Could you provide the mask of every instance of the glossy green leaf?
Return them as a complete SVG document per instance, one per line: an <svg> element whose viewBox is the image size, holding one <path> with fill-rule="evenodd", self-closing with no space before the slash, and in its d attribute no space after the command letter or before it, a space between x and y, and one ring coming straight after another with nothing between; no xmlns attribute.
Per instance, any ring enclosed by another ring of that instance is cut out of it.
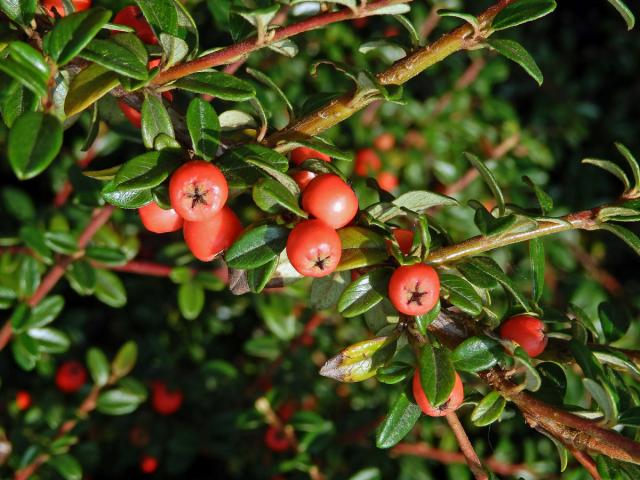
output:
<svg viewBox="0 0 640 480"><path fill-rule="evenodd" d="M626 160L632 172L634 180L634 188L640 188L640 166L634 156L626 146L616 141L615 146L619 152Z"/></svg>
<svg viewBox="0 0 640 480"><path fill-rule="evenodd" d="M509 292L516 302L520 304L525 311L530 311L529 303L516 286L513 281L500 267L494 260L489 257L475 257L469 260L468 263L473 265L476 270L481 270L488 276L492 278L499 283Z"/></svg>
<svg viewBox="0 0 640 480"><path fill-rule="evenodd" d="M121 378L127 375L134 368L138 355L138 351L137 344L133 341L128 341L117 352L112 364L112 373L117 378Z"/></svg>
<svg viewBox="0 0 640 480"><path fill-rule="evenodd" d="M225 258L229 267L239 269L247 269L256 268L265 264L278 256L284 250L288 236L289 230L283 227L275 225L262 225L247 231L243 233L225 253Z"/></svg>
<svg viewBox="0 0 640 480"><path fill-rule="evenodd" d="M478 170L482 178L491 191L497 203L499 211L499 216L503 216L505 212L505 202L503 193L490 169L477 156L467 152L465 152L465 156L470 163Z"/></svg>
<svg viewBox="0 0 640 480"><path fill-rule="evenodd" d="M51 323L59 316L63 309L65 303L64 298L60 295L51 295L53 296L46 297L31 309L31 314L26 327L31 328L43 327Z"/></svg>
<svg viewBox="0 0 640 480"><path fill-rule="evenodd" d="M155 140L160 134L164 134L174 139L174 131L170 116L164 106L160 97L153 95L149 95L145 97L141 112L142 116L141 125L142 138L145 146L150 149L154 148Z"/></svg>
<svg viewBox="0 0 640 480"><path fill-rule="evenodd" d="M625 191L629 191L631 187L630 182L625 172L616 164L610 161L591 158L586 158L582 160L582 164L589 164L595 166L604 170L612 174L622 182Z"/></svg>
<svg viewBox="0 0 640 480"><path fill-rule="evenodd" d="M349 226L338 231L342 245L342 254L337 270L342 271L354 269L378 264L384 261L388 256L386 240L380 235L369 229L361 227Z"/></svg>
<svg viewBox="0 0 640 480"><path fill-rule="evenodd" d="M403 208L419 213L436 206L453 206L459 204L456 200L450 197L427 191L413 191L404 194L395 199L392 203L382 203L371 206L367 209L368 213L378 220L385 222L397 216L404 214Z"/></svg>
<svg viewBox="0 0 640 480"><path fill-rule="evenodd" d="M613 426L617 423L618 417L618 411L616 403L613 397L609 387L606 383L601 385L589 378L583 378L582 382L585 388L589 393L597 404L603 414L602 425L609 427Z"/></svg>
<svg viewBox="0 0 640 480"><path fill-rule="evenodd" d="M86 248L85 253L86 257L104 265L115 266L124 265L128 260L126 253L122 250L118 248L102 246L90 246Z"/></svg>
<svg viewBox="0 0 640 480"><path fill-rule="evenodd" d="M44 240L46 245L55 252L67 255L72 255L78 251L78 245L77 238L72 233L64 231L49 231L44 234Z"/></svg>
<svg viewBox="0 0 640 480"><path fill-rule="evenodd" d="M25 330L28 325L30 320L30 316L31 312L29 306L23 303L21 303L16 306L9 320L12 330L17 333L20 333Z"/></svg>
<svg viewBox="0 0 640 480"><path fill-rule="evenodd" d="M110 374L110 366L106 356L99 348L91 347L87 353L87 365L92 378L95 385L101 387L107 384Z"/></svg>
<svg viewBox="0 0 640 480"><path fill-rule="evenodd" d="M533 58L522 45L512 40L491 38L487 40L488 45L499 53L518 64L541 86L543 82L543 75L541 71Z"/></svg>
<svg viewBox="0 0 640 480"><path fill-rule="evenodd" d="M422 413L419 407L409 399L404 391L402 390L384 420L376 430L376 444L377 448L385 449L393 447L407 435L412 429Z"/></svg>
<svg viewBox="0 0 640 480"><path fill-rule="evenodd" d="M46 327L44 328L32 328L28 330L27 335L36 341L38 350L44 353L58 354L63 353L68 350L71 344L71 340L67 334L59 330L52 328Z"/></svg>
<svg viewBox="0 0 640 480"><path fill-rule="evenodd" d="M489 369L498 363L501 358L505 355L503 347L497 341L485 336L468 338L455 348L451 358L456 370L474 373Z"/></svg>
<svg viewBox="0 0 640 480"><path fill-rule="evenodd" d="M24 26L30 23L34 16L36 10L37 0L0 0L0 9L6 14L8 18Z"/></svg>
<svg viewBox="0 0 640 480"><path fill-rule="evenodd" d="M483 305L482 300L480 296L469 282L460 276L442 273L440 276L440 282L442 291L446 299L461 310L474 316L480 315L482 311Z"/></svg>
<svg viewBox="0 0 640 480"><path fill-rule="evenodd" d="M387 269L377 269L360 277L348 286L341 295L338 301L338 309L345 318L353 317L362 314L370 309L383 300L387 293L387 286L391 272Z"/></svg>
<svg viewBox="0 0 640 480"><path fill-rule="evenodd" d="M535 392L539 390L542 384L542 380L539 373L533 365L530 356L519 346L514 349L514 358L518 364L524 367L525 382L524 383L526 389L530 391Z"/></svg>
<svg viewBox="0 0 640 480"><path fill-rule="evenodd" d="M186 116L187 126L195 153L206 160L210 160L215 157L217 151L220 145L220 123L217 115L210 103L205 101L200 98L194 98L189 105Z"/></svg>
<svg viewBox="0 0 640 480"><path fill-rule="evenodd" d="M97 64L91 64L74 77L69 86L69 89L65 100L64 109L67 116L72 116L81 112L96 102L119 84L118 75L114 72Z"/></svg>
<svg viewBox="0 0 640 480"><path fill-rule="evenodd" d="M630 324L630 319L628 314L620 304L608 302L603 302L598 307L598 314L603 332L608 343L609 342L613 342L623 337L629 328Z"/></svg>
<svg viewBox="0 0 640 480"><path fill-rule="evenodd" d="M535 238L529 241L529 254L532 271L533 285L533 297L536 302L540 300L544 289L545 281L545 257L544 246L541 239Z"/></svg>
<svg viewBox="0 0 640 480"><path fill-rule="evenodd" d="M220 72L200 72L188 76L178 80L174 84L175 87L195 93L212 95L223 100L238 101L244 101L252 99L256 95L255 88L249 83L231 75Z"/></svg>
<svg viewBox="0 0 640 480"><path fill-rule="evenodd" d="M333 274L323 277L314 279L311 287L309 301L311 306L316 309L326 309L335 305L346 287L349 285L350 275L348 272L334 272Z"/></svg>
<svg viewBox="0 0 640 480"><path fill-rule="evenodd" d="M506 399L498 392L492 391L483 398L476 406L472 412L470 417L472 422L479 427L483 427L489 425L499 419L506 405Z"/></svg>
<svg viewBox="0 0 640 480"><path fill-rule="evenodd" d="M612 233L625 242L628 246L632 248L637 255L640 255L640 238L634 233L632 231L618 225L606 223L605 224L601 224L599 228L608 231Z"/></svg>
<svg viewBox="0 0 640 480"><path fill-rule="evenodd" d="M63 136L62 125L56 117L40 112L27 112L18 118L14 123L9 133L7 151L10 164L17 177L22 180L30 179L38 175L48 167L58 154L62 145Z"/></svg>
<svg viewBox="0 0 640 480"><path fill-rule="evenodd" d="M458 264L456 267L461 274L474 285L478 287L488 289L497 287L499 284L497 280L492 276L487 274L483 269L481 264L477 264L471 261Z"/></svg>
<svg viewBox="0 0 640 480"><path fill-rule="evenodd" d="M50 73L49 66L46 62L41 53L26 43L18 41L10 43L8 48L9 56L4 58L0 64L0 72L4 72L19 82L34 93L39 97L44 96L47 92L47 85Z"/></svg>
<svg viewBox="0 0 640 480"><path fill-rule="evenodd" d="M279 263L279 258L277 257L259 267L248 271L247 272L247 282L251 291L255 293L260 293L265 287L276 271Z"/></svg>
<svg viewBox="0 0 640 480"><path fill-rule="evenodd" d="M47 460L47 464L54 468L65 480L82 480L82 468L79 462L72 456L67 454L62 455L57 455L52 457Z"/></svg>
<svg viewBox="0 0 640 480"><path fill-rule="evenodd" d="M205 299L204 289L199 285L189 282L181 284L178 290L178 305L181 313L186 320L193 320L198 317L204 307Z"/></svg>
<svg viewBox="0 0 640 480"><path fill-rule="evenodd" d="M35 367L36 363L40 357L37 341L25 334L15 335L11 343L12 352L15 362L24 370L31 370Z"/></svg>
<svg viewBox="0 0 640 480"><path fill-rule="evenodd" d="M71 287L80 295L84 296L93 294L96 283L96 273L94 268L87 262L82 259L71 264L66 273L66 277Z"/></svg>
<svg viewBox="0 0 640 480"><path fill-rule="evenodd" d="M592 351L585 346L575 340L571 340L569 343L569 348L578 365L580 366L585 377L590 379L597 380L604 377L604 373L601 365L594 355Z"/></svg>
<svg viewBox="0 0 640 480"><path fill-rule="evenodd" d="M507 6L498 13L494 18L491 26L493 30L500 30L509 28L538 19L554 11L557 6L555 0L520 0Z"/></svg>
<svg viewBox="0 0 640 480"><path fill-rule="evenodd" d="M285 104L289 113L289 117L291 121L295 119L294 109L293 106L286 95L280 88L269 76L258 70L253 68L247 68L246 71L253 77L273 90L278 96Z"/></svg>
<svg viewBox="0 0 640 480"><path fill-rule="evenodd" d="M109 415L125 415L134 412L141 402L139 395L123 389L112 389L99 395L96 408L98 412Z"/></svg>
<svg viewBox="0 0 640 480"><path fill-rule="evenodd" d="M535 194L543 214L548 214L553 208L553 199L528 176L523 176L523 180L531 187Z"/></svg>
<svg viewBox="0 0 640 480"><path fill-rule="evenodd" d="M420 350L418 361L418 365L420 376L420 382L426 396L430 403L435 407L442 405L449 397L453 389L455 381L455 372L452 360L448 350L444 347L436 346L427 343Z"/></svg>
<svg viewBox="0 0 640 480"><path fill-rule="evenodd" d="M143 43L136 35L129 33L121 33L108 40L95 39L81 52L80 56L85 59L96 63L106 68L119 74L139 80L146 80L148 77L148 71L147 67L148 59L148 55Z"/></svg>
<svg viewBox="0 0 640 480"><path fill-rule="evenodd" d="M284 186L271 178L263 178L254 185L252 192L252 197L256 205L265 212L276 213L285 209L303 218L307 218L307 213L299 206L297 198Z"/></svg>
<svg viewBox="0 0 640 480"><path fill-rule="evenodd" d="M108 192L123 192L154 188L166 180L175 168L179 166L179 161L175 154L169 151L164 151L160 152L148 152L131 159L121 166L112 180L104 186L103 193Z"/></svg>
<svg viewBox="0 0 640 480"><path fill-rule="evenodd" d="M61 67L70 61L82 51L109 20L111 16L111 12L101 8L92 8L81 12L77 12L62 18L54 24L54 28L43 38L43 47L45 52L52 57L55 62Z"/></svg>
<svg viewBox="0 0 640 480"><path fill-rule="evenodd" d="M395 339L387 337L379 337L360 342L344 349L341 353L326 362L320 371L320 375L342 382L359 382L375 376L377 369L381 367L393 354L395 350Z"/></svg>
<svg viewBox="0 0 640 480"><path fill-rule="evenodd" d="M103 303L114 308L120 308L127 304L127 295L124 285L120 279L115 273L101 269L96 271L96 277L95 296Z"/></svg>
<svg viewBox="0 0 640 480"><path fill-rule="evenodd" d="M635 24L635 17L633 13L625 3L621 0L607 0L618 12L621 15L625 22L628 30L634 29Z"/></svg>
<svg viewBox="0 0 640 480"><path fill-rule="evenodd" d="M437 14L442 17L451 17L458 18L463 20L472 26L475 31L480 31L480 26L478 21L475 16L467 13L450 10L442 9L444 10L438 10Z"/></svg>

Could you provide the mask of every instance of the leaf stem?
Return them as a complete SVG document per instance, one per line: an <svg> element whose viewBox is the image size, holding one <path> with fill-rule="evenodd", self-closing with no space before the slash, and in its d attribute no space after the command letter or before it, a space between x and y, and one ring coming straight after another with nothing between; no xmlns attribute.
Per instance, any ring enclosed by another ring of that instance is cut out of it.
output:
<svg viewBox="0 0 640 480"><path fill-rule="evenodd" d="M474 476L478 480L488 480L488 476L481 463L478 456L473 447L464 428L455 412L453 412L446 415L445 417L456 437L467 464L471 470Z"/></svg>

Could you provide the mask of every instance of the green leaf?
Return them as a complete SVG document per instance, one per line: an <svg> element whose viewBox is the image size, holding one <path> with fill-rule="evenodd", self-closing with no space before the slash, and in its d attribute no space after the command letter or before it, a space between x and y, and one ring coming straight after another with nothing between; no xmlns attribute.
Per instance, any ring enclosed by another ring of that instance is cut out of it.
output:
<svg viewBox="0 0 640 480"><path fill-rule="evenodd" d="M511 40L491 38L487 40L488 45L499 53L518 64L541 86L543 82L543 75L535 61L523 46L516 42Z"/></svg>
<svg viewBox="0 0 640 480"><path fill-rule="evenodd" d="M384 299L387 293L388 283L391 272L387 269L382 268L373 271L361 276L347 287L341 295L338 301L338 310L347 318L353 317L362 314L372 308Z"/></svg>
<svg viewBox="0 0 640 480"><path fill-rule="evenodd" d="M247 68L246 70L248 74L249 74L257 80L269 87L270 87L285 104L289 113L289 120L292 121L295 119L294 109L291 103L288 98L276 83L268 76L262 72L256 69L251 68Z"/></svg>
<svg viewBox="0 0 640 480"><path fill-rule="evenodd" d="M599 228L608 231L612 233L618 237L634 250L637 255L640 255L640 238L636 234L629 230L621 226L607 223L599 225Z"/></svg>
<svg viewBox="0 0 640 480"><path fill-rule="evenodd" d="M627 30L633 29L635 22L635 17L631 10L627 6L622 0L607 0L618 12L623 18L627 26Z"/></svg>
<svg viewBox="0 0 640 480"><path fill-rule="evenodd" d="M58 66L62 66L70 61L82 51L109 20L111 16L111 12L102 8L92 8L82 12L74 13L64 17L55 23L54 28L43 38L43 48L46 53L51 56Z"/></svg>
<svg viewBox="0 0 640 480"><path fill-rule="evenodd" d="M539 390L542 384L542 380L539 373L533 365L529 356L519 345L514 351L514 358L516 362L524 367L525 381L525 388L530 391L535 392Z"/></svg>
<svg viewBox="0 0 640 480"><path fill-rule="evenodd" d="M247 271L247 280L250 290L255 293L260 293L266 286L276 271L279 263L279 258L277 257L260 267Z"/></svg>
<svg viewBox="0 0 640 480"><path fill-rule="evenodd" d="M164 134L172 138L175 136L173 126L169 115L160 98L154 95L146 95L141 111L142 115L141 131L144 144L149 149L154 148L155 140L160 134Z"/></svg>
<svg viewBox="0 0 640 480"><path fill-rule="evenodd" d="M71 264L66 273L66 277L69 282L71 287L80 295L84 296L93 294L96 284L96 271L88 262L81 260Z"/></svg>
<svg viewBox="0 0 640 480"><path fill-rule="evenodd" d="M497 341L485 336L468 338L455 348L452 354L452 359L454 366L457 371L464 371L474 373L489 369L498 363L505 355L503 347Z"/></svg>
<svg viewBox="0 0 640 480"><path fill-rule="evenodd" d="M499 211L499 216L503 216L505 212L505 203L504 196L493 174L486 165L485 163L480 160L477 156L467 152L463 153L467 159L479 172L484 181L491 191L497 203Z"/></svg>
<svg viewBox="0 0 640 480"><path fill-rule="evenodd" d="M42 327L47 325L55 320L63 310L65 301L61 295L54 295L45 298L36 305L31 311L31 315L25 328L31 328Z"/></svg>
<svg viewBox="0 0 640 480"><path fill-rule="evenodd" d="M298 203L298 199L284 186L272 178L262 178L254 186L252 192L252 196L255 203L259 208L266 212L275 213L282 210L283 208L303 218L307 218L307 213L301 209Z"/></svg>
<svg viewBox="0 0 640 480"><path fill-rule="evenodd" d="M583 378L582 381L585 388L590 394L599 407L603 414L602 424L607 427L611 427L617 424L618 416L618 409L609 387L606 383L601 385L589 378Z"/></svg>
<svg viewBox="0 0 640 480"><path fill-rule="evenodd" d="M480 256L472 258L467 262L478 270L482 270L486 275L492 278L499 283L509 292L516 302L522 306L525 311L530 311L531 309L527 300L519 291L511 278L505 274L498 264L494 260L489 257Z"/></svg>
<svg viewBox="0 0 640 480"><path fill-rule="evenodd" d="M10 19L24 26L30 23L34 16L37 4L36 0L0 0L0 8L8 17Z"/></svg>
<svg viewBox="0 0 640 480"><path fill-rule="evenodd" d="M597 470L603 480L635 480L640 477L640 468L633 464L620 461L599 454L596 458Z"/></svg>
<svg viewBox="0 0 640 480"><path fill-rule="evenodd" d="M96 275L95 296L103 303L114 308L120 308L127 304L127 296L125 288L122 282L118 276L112 272L100 269L101 270L96 270Z"/></svg>
<svg viewBox="0 0 640 480"><path fill-rule="evenodd" d="M69 232L63 231L51 231L44 234L44 240L46 245L55 252L67 255L72 255L78 251L78 243L76 237Z"/></svg>
<svg viewBox="0 0 640 480"><path fill-rule="evenodd" d="M217 115L210 103L205 101L200 98L194 98L189 105L186 116L187 126L195 153L204 159L209 160L214 158L220 145L220 123Z"/></svg>
<svg viewBox="0 0 640 480"><path fill-rule="evenodd" d="M440 274L440 279L441 287L447 299L454 305L470 315L477 316L482 312L483 304L480 296L469 282L460 276L448 274Z"/></svg>
<svg viewBox="0 0 640 480"><path fill-rule="evenodd" d="M386 449L394 446L400 441L410 432L421 415L421 409L409 399L404 391L402 391L394 403L389 413L385 418L376 431L376 444L377 448Z"/></svg>
<svg viewBox="0 0 640 480"><path fill-rule="evenodd" d="M50 458L46 463L51 466L66 480L82 480L82 468L79 462L72 456L67 454L57 455Z"/></svg>
<svg viewBox="0 0 640 480"><path fill-rule="evenodd" d="M374 376L379 368L387 361L395 351L396 342L394 338L384 336L363 341L350 346L345 349L339 354L326 362L320 371L320 375L340 381L349 383L363 381Z"/></svg>
<svg viewBox="0 0 640 480"><path fill-rule="evenodd" d="M506 405L506 399L498 392L492 391L483 398L476 406L472 412L470 417L472 422L479 427L483 427L489 425L499 419Z"/></svg>
<svg viewBox="0 0 640 480"><path fill-rule="evenodd" d="M545 257L544 246L540 238L534 238L529 241L529 253L532 271L533 285L533 297L536 302L540 300L544 289L545 281Z"/></svg>
<svg viewBox="0 0 640 480"><path fill-rule="evenodd" d="M96 102L119 84L118 75L114 72L97 64L91 64L72 79L65 101L64 108L66 115L70 117L81 112Z"/></svg>
<svg viewBox="0 0 640 480"><path fill-rule="evenodd" d="M590 378L594 380L604 378L604 373L601 365L592 352L584 345L573 339L569 343L569 348L571 353L582 370L583 373L586 378Z"/></svg>
<svg viewBox="0 0 640 480"><path fill-rule="evenodd" d="M92 378L95 385L101 387L107 384L110 374L110 366L106 356L99 348L91 347L87 353L87 365Z"/></svg>
<svg viewBox="0 0 640 480"><path fill-rule="evenodd" d="M314 279L311 285L309 301L310 306L318 310L330 308L335 305L345 289L349 284L350 276L349 272L334 272L333 274L323 277Z"/></svg>
<svg viewBox="0 0 640 480"><path fill-rule="evenodd" d="M626 311L618 304L607 302L601 302L598 307L598 313L603 332L608 343L609 342L614 342L624 336L629 328L630 324L630 319Z"/></svg>
<svg viewBox="0 0 640 480"><path fill-rule="evenodd" d="M288 175L282 172L261 161L249 158L247 158L246 162L256 167L265 172L290 192L293 196L298 197L300 196L300 190L296 182Z"/></svg>
<svg viewBox="0 0 640 480"><path fill-rule="evenodd" d="M276 225L262 225L247 231L243 233L225 253L225 258L230 268L243 269L248 269L260 267L275 258L284 250L289 232L286 228Z"/></svg>
<svg viewBox="0 0 640 480"><path fill-rule="evenodd" d="M117 192L121 193L153 188L164 182L179 164L179 162L175 154L169 151L162 151L160 152L148 152L131 159L121 166L114 178L103 187L103 194L107 193L111 194ZM147 193L152 194L147 189Z"/></svg>
<svg viewBox="0 0 640 480"><path fill-rule="evenodd" d="M128 341L117 352L112 365L112 372L115 378L121 378L127 375L134 367L137 360L138 352L137 344L133 341Z"/></svg>
<svg viewBox="0 0 640 480"><path fill-rule="evenodd" d="M616 141L615 146L620 153L625 159L629 165L633 175L634 181L634 188L640 188L640 166L635 158L628 148L622 144Z"/></svg>
<svg viewBox="0 0 640 480"><path fill-rule="evenodd" d="M188 76L178 80L174 83L174 87L195 93L212 95L223 100L238 101L244 101L252 99L256 94L255 88L249 83L226 73L218 72L200 72Z"/></svg>
<svg viewBox="0 0 640 480"><path fill-rule="evenodd" d="M147 80L149 75L147 67L148 55L145 47L141 40L135 35L130 33L121 33L108 40L95 39L81 52L80 57L98 64L119 74L138 80Z"/></svg>
<svg viewBox="0 0 640 480"><path fill-rule="evenodd" d="M204 289L199 285L192 282L188 282L180 285L178 292L178 305L181 313L186 320L193 320L198 317L204 307L205 299Z"/></svg>
<svg viewBox="0 0 640 480"><path fill-rule="evenodd" d="M425 344L419 353L418 364L421 385L427 398L433 407L438 407L447 401L453 389L455 381L455 372L449 351L445 348L429 344Z"/></svg>
<svg viewBox="0 0 640 480"><path fill-rule="evenodd" d="M34 93L39 97L44 96L47 92L47 85L49 77L49 67L41 54L27 43L16 41L10 43L8 48L9 56L4 58L0 64L0 71L5 73L19 82Z"/></svg>
<svg viewBox="0 0 640 480"><path fill-rule="evenodd" d="M275 151L259 145L244 145L227 152L217 160L217 165L225 176L230 188L244 188L251 186L261 178L265 177L266 167L272 169L268 174L273 176L274 171L280 172L284 174L288 169L288 161L285 156ZM259 162L252 162L256 160Z"/></svg>
<svg viewBox="0 0 640 480"><path fill-rule="evenodd" d="M90 259L105 265L114 266L118 266L126 264L128 260L126 253L119 248L102 246L88 246L85 252L85 256Z"/></svg>
<svg viewBox="0 0 640 480"><path fill-rule="evenodd" d="M444 10L438 10L437 14L442 17L452 17L459 18L470 24L473 27L474 31L480 31L480 26L478 21L475 16L467 13L450 10L442 9Z"/></svg>
<svg viewBox="0 0 640 480"><path fill-rule="evenodd" d="M527 176L523 176L523 180L531 187L535 194L543 214L548 214L553 208L553 199L541 188L536 184Z"/></svg>
<svg viewBox="0 0 640 480"><path fill-rule="evenodd" d="M17 118L24 113L28 111L34 111L38 107L40 98L35 94L25 87L18 81L13 81L8 86L4 95L0 95L0 112L7 126L11 127Z"/></svg>
<svg viewBox="0 0 640 480"><path fill-rule="evenodd" d="M48 167L58 154L62 145L63 135L62 124L55 116L39 112L27 112L20 116L14 123L9 133L7 151L10 164L17 177L22 180L30 179L38 175Z"/></svg>
<svg viewBox="0 0 640 480"><path fill-rule="evenodd" d="M70 338L63 332L59 330L51 328L32 328L28 330L27 335L36 341L39 352L57 354L62 353L68 350L68 349L71 344Z"/></svg>
<svg viewBox="0 0 640 480"><path fill-rule="evenodd" d="M91 118L89 127L85 141L80 151L86 152L89 150L95 141L98 135L100 127L100 121L98 107L98 103L93 103L91 113Z"/></svg>
<svg viewBox="0 0 640 480"><path fill-rule="evenodd" d="M538 19L554 11L557 6L555 0L520 0L507 6L498 13L494 18L491 26L493 30L501 30L509 28Z"/></svg>
<svg viewBox="0 0 640 480"><path fill-rule="evenodd" d="M97 401L97 410L101 413L109 415L123 415L131 413L136 410L141 402L139 395L124 389L113 389L100 394Z"/></svg>
<svg viewBox="0 0 640 480"><path fill-rule="evenodd" d="M621 414L618 419L618 424L631 427L640 427L640 406L636 406L630 408Z"/></svg>
<svg viewBox="0 0 640 480"><path fill-rule="evenodd" d="M468 280L477 287L488 289L494 288L498 286L498 283L494 277L487 274L483 269L481 265L469 261L456 265L459 272Z"/></svg>
<svg viewBox="0 0 640 480"><path fill-rule="evenodd" d="M25 225L20 228L19 233L20 237L30 249L32 249L36 254L40 256L48 263L53 260L52 252L45 242L44 237L44 232L32 225Z"/></svg>
<svg viewBox="0 0 640 480"><path fill-rule="evenodd" d="M30 310L29 306L23 303L21 303L16 306L9 320L10 321L12 330L17 333L20 333L25 330L29 323L30 315Z"/></svg>
<svg viewBox="0 0 640 480"><path fill-rule="evenodd" d="M503 216L496 218L489 212L486 209L483 205L478 202L473 201L469 201L469 204L476 206L476 212L474 216L474 222L482 234L486 236L498 235L510 229L517 222L517 217L513 214Z"/></svg>
<svg viewBox="0 0 640 480"><path fill-rule="evenodd" d="M368 213L381 222L386 222L397 216L406 214L402 209L403 208L419 213L436 206L454 206L458 204L456 200L450 197L427 191L413 191L404 194L395 199L391 204L387 203L381 203L373 205L367 209Z"/></svg>
<svg viewBox="0 0 640 480"><path fill-rule="evenodd" d="M338 271L352 270L358 268L379 264L388 258L387 245L386 240L380 235L369 229L361 227L350 226L339 230L338 234L340 237L342 245L342 253L340 262L337 268Z"/></svg>
<svg viewBox="0 0 640 480"><path fill-rule="evenodd" d="M604 170L610 173L619 179L623 184L625 192L630 190L631 188L629 180L626 174L621 167L610 161L590 158L584 158L581 163L585 164L589 164L595 166Z"/></svg>
<svg viewBox="0 0 640 480"><path fill-rule="evenodd" d="M24 370L31 370L35 367L36 363L40 357L37 341L25 334L24 334L14 336L14 337L11 343L12 352L15 362Z"/></svg>
<svg viewBox="0 0 640 480"><path fill-rule="evenodd" d="M418 331L424 335L426 335L428 327L439 315L441 311L441 303L439 299L438 301L432 310L431 310L425 314L416 316L415 319L415 323Z"/></svg>
<svg viewBox="0 0 640 480"><path fill-rule="evenodd" d="M376 378L379 381L386 384L396 384L404 381L408 377L414 373L415 369L412 365L401 363L394 363L381 368L377 371Z"/></svg>

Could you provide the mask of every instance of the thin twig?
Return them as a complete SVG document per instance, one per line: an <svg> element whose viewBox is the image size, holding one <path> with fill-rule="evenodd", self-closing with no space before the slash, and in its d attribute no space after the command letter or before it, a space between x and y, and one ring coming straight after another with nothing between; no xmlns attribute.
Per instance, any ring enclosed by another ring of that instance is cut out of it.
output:
<svg viewBox="0 0 640 480"><path fill-rule="evenodd" d="M588 454L577 449L571 446L566 446L570 452L583 467L584 467L594 480L602 480L597 470L596 464L592 457Z"/></svg>
<svg viewBox="0 0 640 480"><path fill-rule="evenodd" d="M478 456L473 447L456 413L453 412L446 415L446 419L455 435L461 450L470 469L477 480L488 480L488 476L481 463Z"/></svg>

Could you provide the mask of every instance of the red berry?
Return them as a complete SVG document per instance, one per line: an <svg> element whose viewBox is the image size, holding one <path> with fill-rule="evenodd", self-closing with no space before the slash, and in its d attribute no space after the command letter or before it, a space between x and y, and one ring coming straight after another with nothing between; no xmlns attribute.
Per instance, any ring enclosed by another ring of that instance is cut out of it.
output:
<svg viewBox="0 0 640 480"><path fill-rule="evenodd" d="M372 148L365 148L357 151L355 157L354 171L357 176L367 176L373 173L376 173L380 170L382 163L377 153Z"/></svg>
<svg viewBox="0 0 640 480"><path fill-rule="evenodd" d="M304 210L313 216L323 221L328 225L336 229L343 227L353 220L358 210L358 200L354 192L349 185L344 182L340 177L334 174L323 174L312 180L307 186L302 196L302 206Z"/></svg>
<svg viewBox="0 0 640 480"><path fill-rule="evenodd" d="M548 340L545 331L545 325L539 318L524 314L511 317L500 325L500 336L504 339L508 339L513 341L520 345L527 353L531 357L535 357L541 354L545 350Z"/></svg>
<svg viewBox="0 0 640 480"><path fill-rule="evenodd" d="M454 387L448 399L438 407L434 408L427 398L421 385L419 372L416 368L413 379L413 394L417 403L425 415L436 417L444 416L457 410L464 400L464 391L462 382L460 377L456 372Z"/></svg>
<svg viewBox="0 0 640 480"><path fill-rule="evenodd" d="M392 303L397 310L402 313L413 316L425 314L433 308L438 302L440 289L440 282L437 272L430 266L423 264L399 266L393 273L389 282L388 289L389 297Z"/></svg>
<svg viewBox="0 0 640 480"><path fill-rule="evenodd" d="M74 393L81 389L88 379L86 368L79 361L67 361L60 366L56 372L55 381L58 389L65 393Z"/></svg>
<svg viewBox="0 0 640 480"><path fill-rule="evenodd" d="M170 415L176 412L180 407L183 401L183 395L182 391L178 389L174 390L169 390L166 384L160 381L155 381L152 385L152 406L155 411L163 415Z"/></svg>
<svg viewBox="0 0 640 480"><path fill-rule="evenodd" d="M141 112L131 106L125 101L121 99L118 102L118 106L129 122L136 128L141 128Z"/></svg>
<svg viewBox="0 0 640 480"><path fill-rule="evenodd" d="M194 160L186 163L180 167L172 174L169 185L169 192L171 204L178 214L186 220L193 222L211 219L220 211L225 204L228 196L228 188L226 180L221 171L211 163L200 160Z"/></svg>
<svg viewBox="0 0 640 480"><path fill-rule="evenodd" d="M128 26L134 29L135 33L144 43L151 44L157 44L158 41L151 27L138 7L134 6L127 6L118 12L111 23Z"/></svg>
<svg viewBox="0 0 640 480"><path fill-rule="evenodd" d="M184 238L187 245L194 256L201 261L211 261L220 253L231 246L235 239L239 236L243 229L239 219L229 207L225 206L213 218L199 222L185 222L183 230Z"/></svg>
<svg viewBox="0 0 640 480"><path fill-rule="evenodd" d="M157 203L152 202L138 209L141 220L146 229L155 233L166 233L175 231L182 227L183 221L182 217L179 216L174 209L170 209L166 210L161 208Z"/></svg>
<svg viewBox="0 0 640 480"><path fill-rule="evenodd" d="M316 178L316 174L310 171L303 170L295 172L290 175L298 185L300 189L300 191L304 191L310 182L315 178Z"/></svg>
<svg viewBox="0 0 640 480"><path fill-rule="evenodd" d="M140 469L143 473L148 474L152 474L157 470L158 466L158 461L155 457L148 455L143 455L140 461Z"/></svg>
<svg viewBox="0 0 640 480"><path fill-rule="evenodd" d="M269 426L265 434L265 443L269 449L275 452L283 452L289 450L291 446L291 444L289 440L282 430L277 429L275 426Z"/></svg>
<svg viewBox="0 0 640 480"><path fill-rule="evenodd" d="M390 172L385 171L378 173L376 179L381 189L386 191L391 192L396 189L399 184L399 180L398 180L397 176Z"/></svg>
<svg viewBox="0 0 640 480"><path fill-rule="evenodd" d="M305 161L309 159L316 159L325 161L330 162L331 158L327 155L317 151L311 148L305 147L299 147L292 150L290 157L292 163L297 166L301 165Z"/></svg>
<svg viewBox="0 0 640 480"><path fill-rule="evenodd" d="M336 231L320 220L307 220L298 224L290 233L287 241L286 250L288 258L294 268L302 275L313 277L322 277L330 274L335 270L341 258L342 246L340 238Z"/></svg>
<svg viewBox="0 0 640 480"><path fill-rule="evenodd" d="M395 137L391 133L385 132L376 137L373 143L374 147L380 151L388 151L393 149L395 145Z"/></svg>
<svg viewBox="0 0 640 480"><path fill-rule="evenodd" d="M48 16L55 17L54 13L54 9L60 17L64 17L66 15L64 7L62 0L43 0L42 5L46 9ZM91 0L72 0L72 3L76 11L81 11L86 10L91 7Z"/></svg>
<svg viewBox="0 0 640 480"><path fill-rule="evenodd" d="M366 27L369 22L369 18L365 17L360 17L362 18L357 18L352 20L354 27L358 29L362 29Z"/></svg>
<svg viewBox="0 0 640 480"><path fill-rule="evenodd" d="M411 248L413 244L414 232L406 229L395 228L391 231L396 240L398 244L400 251L405 255L409 255Z"/></svg>
<svg viewBox="0 0 640 480"><path fill-rule="evenodd" d="M15 401L17 408L21 411L27 410L31 406L32 402L32 398L29 392L21 390L17 392Z"/></svg>

